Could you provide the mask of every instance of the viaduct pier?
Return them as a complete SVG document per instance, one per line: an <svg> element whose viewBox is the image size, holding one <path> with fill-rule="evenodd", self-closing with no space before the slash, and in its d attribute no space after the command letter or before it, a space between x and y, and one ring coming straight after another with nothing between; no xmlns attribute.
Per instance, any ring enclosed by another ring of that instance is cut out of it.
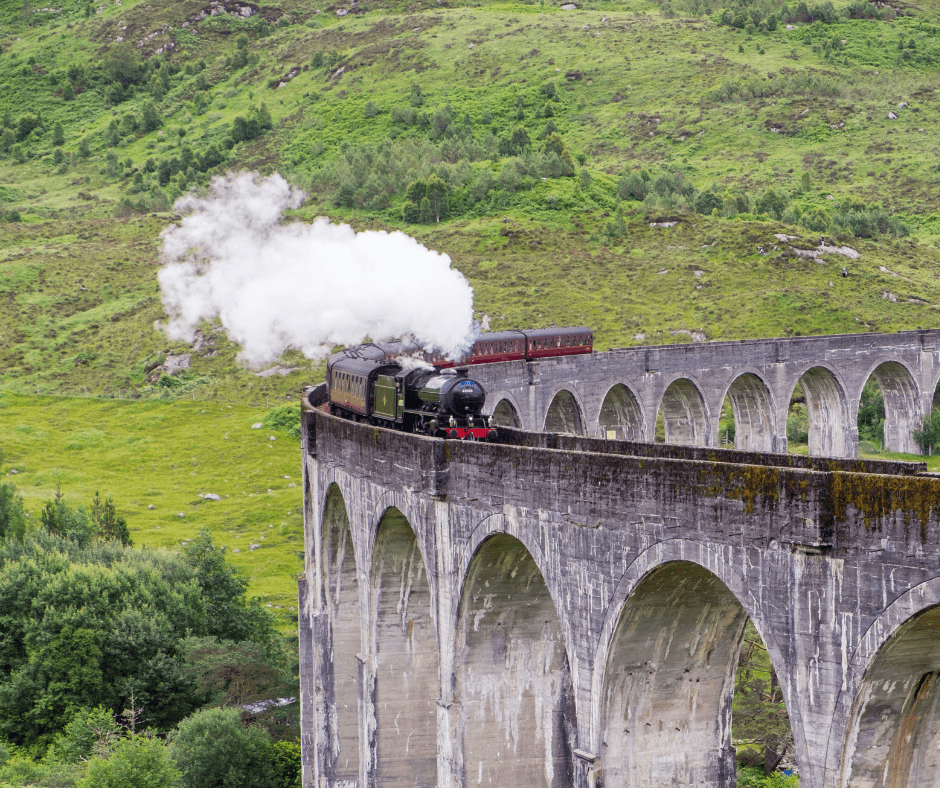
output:
<svg viewBox="0 0 940 788"><path fill-rule="evenodd" d="M494 409L511 407L518 426L551 429L557 416L570 434L501 428L498 444L444 441L357 424L311 409L303 413L306 572L299 582L303 774L304 788L535 786L550 788L731 788L735 783L731 726L734 674L745 622L753 620L784 690L803 788L934 786L940 765L940 479L925 473L923 464L855 460L851 418L864 380L878 376L900 442L913 419L926 412L940 373L936 332L756 342L746 361L720 363L722 344L732 359L747 342L625 351L506 369L473 370L490 392ZM830 457L782 455L781 405L800 379L818 423L816 449L841 445ZM717 410L725 395L731 397L742 445L733 450L713 448ZM659 406L674 446L646 443ZM572 423L570 406L552 416L560 391L568 392L581 421ZM828 340L829 353L811 360L799 347ZM620 385L633 399L634 411L610 404ZM833 411L845 418L831 431ZM617 373L613 355L626 359Z"/></svg>

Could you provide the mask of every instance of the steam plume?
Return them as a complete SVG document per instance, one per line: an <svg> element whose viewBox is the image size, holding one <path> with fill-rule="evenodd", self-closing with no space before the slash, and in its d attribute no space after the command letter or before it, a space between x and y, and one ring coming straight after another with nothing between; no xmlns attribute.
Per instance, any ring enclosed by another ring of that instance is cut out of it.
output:
<svg viewBox="0 0 940 788"><path fill-rule="evenodd" d="M299 207L304 196L277 174L263 180L257 174L245 173L214 178L208 196L184 195L173 207L186 218L162 232L164 265L158 274L162 299L170 319L160 327L173 339L192 340L199 321L219 317L230 337L242 347L240 359L253 366L274 360L289 347L301 350L308 358L323 357L333 345L359 343L367 336L375 340L411 335L423 346L457 356L468 348L473 336L472 289L447 256L430 250L402 232L368 231L357 233L347 225L335 225L322 216L312 223L280 223L284 210Z"/></svg>

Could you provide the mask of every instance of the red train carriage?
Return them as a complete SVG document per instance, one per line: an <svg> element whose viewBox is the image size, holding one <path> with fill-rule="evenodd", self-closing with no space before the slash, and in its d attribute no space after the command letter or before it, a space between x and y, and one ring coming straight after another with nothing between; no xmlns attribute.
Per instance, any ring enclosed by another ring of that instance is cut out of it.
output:
<svg viewBox="0 0 940 788"><path fill-rule="evenodd" d="M466 357L457 362L447 359L440 353L424 353L423 357L429 363L440 368L468 365L544 358L569 355L591 353L593 349L593 331L586 327L565 327L530 330L512 330L480 334Z"/></svg>

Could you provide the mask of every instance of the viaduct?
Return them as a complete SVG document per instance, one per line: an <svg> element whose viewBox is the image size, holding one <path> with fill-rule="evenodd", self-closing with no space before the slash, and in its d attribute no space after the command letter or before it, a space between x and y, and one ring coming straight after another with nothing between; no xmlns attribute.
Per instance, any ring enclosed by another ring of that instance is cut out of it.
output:
<svg viewBox="0 0 940 788"><path fill-rule="evenodd" d="M734 787L735 755L731 734L734 673L746 621L752 619L783 687L803 788L911 788L938 784L940 749L940 481L918 463L858 461L854 418L862 385L873 374L884 392L889 445L908 449L910 426L927 411L940 374L940 331L806 338L621 350L534 364L506 364L475 368L501 418L529 431L501 426L498 444L444 441L349 422L309 408L303 414L306 571L299 582L303 779L304 788L468 788L472 786L569 788ZM811 416L811 456L784 455L786 405L801 380ZM736 449L715 449L718 410L728 395L736 422ZM649 443L660 409L670 445Z"/></svg>

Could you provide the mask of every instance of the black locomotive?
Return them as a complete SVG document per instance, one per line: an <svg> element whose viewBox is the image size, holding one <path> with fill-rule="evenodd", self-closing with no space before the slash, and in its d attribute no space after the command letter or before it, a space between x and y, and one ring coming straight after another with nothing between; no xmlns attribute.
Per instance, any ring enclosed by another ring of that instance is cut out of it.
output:
<svg viewBox="0 0 940 788"><path fill-rule="evenodd" d="M328 404L331 414L392 428L433 436L475 440L493 440L497 432L490 427L489 417L481 415L487 395L482 385L468 377L466 368L437 370L423 368L408 368L389 358L392 348L378 345L368 345L359 347L353 355L347 351L332 357L327 367Z"/></svg>

